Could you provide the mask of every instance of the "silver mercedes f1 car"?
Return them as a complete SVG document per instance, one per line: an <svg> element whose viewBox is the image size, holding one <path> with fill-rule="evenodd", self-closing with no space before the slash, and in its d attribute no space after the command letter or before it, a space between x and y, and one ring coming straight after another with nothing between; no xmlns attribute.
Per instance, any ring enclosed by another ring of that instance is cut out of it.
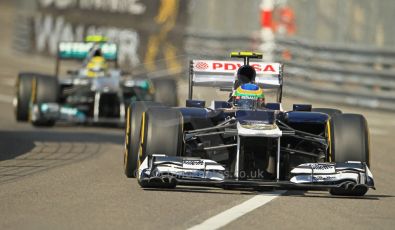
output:
<svg viewBox="0 0 395 230"><path fill-rule="evenodd" d="M349 195L362 196L371 188L375 188L372 174L369 169L370 160L368 127L366 119L362 115L342 113L339 109L323 108L313 108L308 104L294 104L291 112L282 109L283 66L279 63L250 62L250 59L262 59L262 54L248 52L233 52L230 57L242 58L244 62L213 60L193 60L190 64L189 89L189 98L186 102L186 107L167 107L157 103L134 102L128 108L126 118L124 161L124 169L127 177L136 177L142 188L156 188L161 187L172 188L178 185L213 186L228 189L246 188L259 189L266 187L284 189L321 190L328 189L332 195ZM220 101L214 100L207 108L204 101L193 99L193 90L195 86L215 87L232 92L228 100ZM272 103L265 102L262 91L270 88L277 92L276 102Z"/></svg>
<svg viewBox="0 0 395 230"><path fill-rule="evenodd" d="M57 122L63 122L85 124L107 124L124 125L126 108L132 101L159 101L170 106L177 106L177 96L174 92L176 85L175 79L169 78L152 80L145 76L133 76L119 67L118 60L118 47L116 43L107 42L107 38L100 36L88 36L84 42L59 42L54 76L30 72L20 73L17 79L14 104L16 120L21 122L29 121L35 126L52 126ZM79 69L67 69L67 75L61 77L61 63L66 60L77 62Z"/></svg>

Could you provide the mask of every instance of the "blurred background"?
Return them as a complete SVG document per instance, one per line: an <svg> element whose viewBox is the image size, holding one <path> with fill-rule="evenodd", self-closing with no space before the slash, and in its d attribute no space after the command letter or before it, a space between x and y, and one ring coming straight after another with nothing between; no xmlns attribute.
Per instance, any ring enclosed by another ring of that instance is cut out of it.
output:
<svg viewBox="0 0 395 230"><path fill-rule="evenodd" d="M1 38L0 42L1 50L21 59L28 58L35 61L27 61L26 67L30 66L39 71L52 71L53 61L50 57L55 55L58 41L82 41L85 36L91 34L102 34L120 45L119 58L122 68L130 70L135 75L145 74L151 77L172 76L184 81L187 77L188 60L195 58L226 58L230 51L248 50L265 52L266 61L282 61L285 65L285 94L335 103L340 103L387 110L395 110L395 28L393 24L395 2L390 0L373 1L365 0L331 0L302 0L298 1L276 0L201 0L197 1L185 0L97 0L1 0Z"/></svg>
<svg viewBox="0 0 395 230"><path fill-rule="evenodd" d="M119 60L122 68L136 75L145 75L151 78L172 77L177 79L179 105L184 106L188 88L188 64L191 59L226 59L231 51L262 51L266 61L284 62L284 108L289 111L294 103L312 103L314 107L337 108L346 113L359 113L365 116L369 124L371 151L371 166L377 188L362 199L327 196L327 191L301 192L281 197L264 208L260 208L229 225L225 229L299 229L347 229L393 229L395 217L394 149L395 107L395 0L373 0L242 0L0 0L0 205L0 229L137 229L161 229L165 228L186 229L251 198L254 194L246 191L180 188L179 192L142 190L136 181L126 179L123 172L124 146L124 130L119 128L58 125L52 128L36 128L29 124L16 122L13 107L16 80L19 72L35 72L52 75L55 69L57 43L61 41L82 41L86 35L95 34L104 35L119 45ZM193 92L196 98L210 100L224 100L229 94L200 89Z"/></svg>

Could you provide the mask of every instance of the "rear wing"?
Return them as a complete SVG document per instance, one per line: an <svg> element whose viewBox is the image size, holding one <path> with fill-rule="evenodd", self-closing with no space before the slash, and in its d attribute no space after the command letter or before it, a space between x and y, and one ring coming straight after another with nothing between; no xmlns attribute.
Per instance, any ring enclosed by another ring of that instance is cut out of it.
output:
<svg viewBox="0 0 395 230"><path fill-rule="evenodd" d="M118 45L115 43L100 42L92 41L85 42L61 42L58 44L58 48L56 60L55 73L56 77L58 77L60 69L60 60L84 60L92 54L92 50L96 47L100 48L103 56L107 61L114 62L116 67L118 67Z"/></svg>
<svg viewBox="0 0 395 230"><path fill-rule="evenodd" d="M96 46L100 47L103 57L108 61L116 61L118 56L118 48L117 44L113 43L107 43L85 42L60 42L58 48L58 58L60 59L64 59L83 60L88 57L89 54L93 47Z"/></svg>
<svg viewBox="0 0 395 230"><path fill-rule="evenodd" d="M208 60L192 60L190 63L189 88L189 99L192 99L193 95L193 86L214 87L226 91L232 91L234 83L236 79L236 73L239 67L243 65L244 63L240 61ZM277 101L281 103L283 79L283 65L279 63L253 62L249 62L249 65L255 68L256 74L255 82L263 89L277 89Z"/></svg>

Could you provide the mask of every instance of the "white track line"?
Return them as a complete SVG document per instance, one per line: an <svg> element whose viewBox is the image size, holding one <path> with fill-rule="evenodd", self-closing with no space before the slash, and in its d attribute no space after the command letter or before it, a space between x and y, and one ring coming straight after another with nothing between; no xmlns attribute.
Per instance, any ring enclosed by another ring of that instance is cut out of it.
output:
<svg viewBox="0 0 395 230"><path fill-rule="evenodd" d="M13 98L12 96L4 95L0 94L0 102L7 103L11 103L13 102Z"/></svg>
<svg viewBox="0 0 395 230"><path fill-rule="evenodd" d="M187 230L198 230L217 229L221 228L242 216L266 204L277 197L287 191L283 190L280 190L278 191L274 191L272 192L259 194L248 200L223 212L216 215L206 220L200 224L193 226Z"/></svg>

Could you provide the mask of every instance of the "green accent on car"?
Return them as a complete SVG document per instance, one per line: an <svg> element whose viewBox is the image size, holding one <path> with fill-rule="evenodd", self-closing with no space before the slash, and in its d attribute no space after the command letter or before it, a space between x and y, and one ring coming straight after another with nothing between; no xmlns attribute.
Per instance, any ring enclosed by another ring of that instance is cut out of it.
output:
<svg viewBox="0 0 395 230"><path fill-rule="evenodd" d="M254 99L260 99L264 98L264 94L248 93L241 93L236 90L234 92L234 96L238 96L242 98L245 97L245 98Z"/></svg>
<svg viewBox="0 0 395 230"><path fill-rule="evenodd" d="M76 42L61 42L59 45L59 50L58 55L60 59L75 59L82 60L86 58L89 53L91 49L95 44L96 43ZM118 48L116 44L114 43L101 43L103 44L98 44L100 48L102 51L103 57L107 60L116 60L118 55Z"/></svg>
<svg viewBox="0 0 395 230"><path fill-rule="evenodd" d="M140 86L142 88L146 90L150 88L150 85L148 81L143 81Z"/></svg>

